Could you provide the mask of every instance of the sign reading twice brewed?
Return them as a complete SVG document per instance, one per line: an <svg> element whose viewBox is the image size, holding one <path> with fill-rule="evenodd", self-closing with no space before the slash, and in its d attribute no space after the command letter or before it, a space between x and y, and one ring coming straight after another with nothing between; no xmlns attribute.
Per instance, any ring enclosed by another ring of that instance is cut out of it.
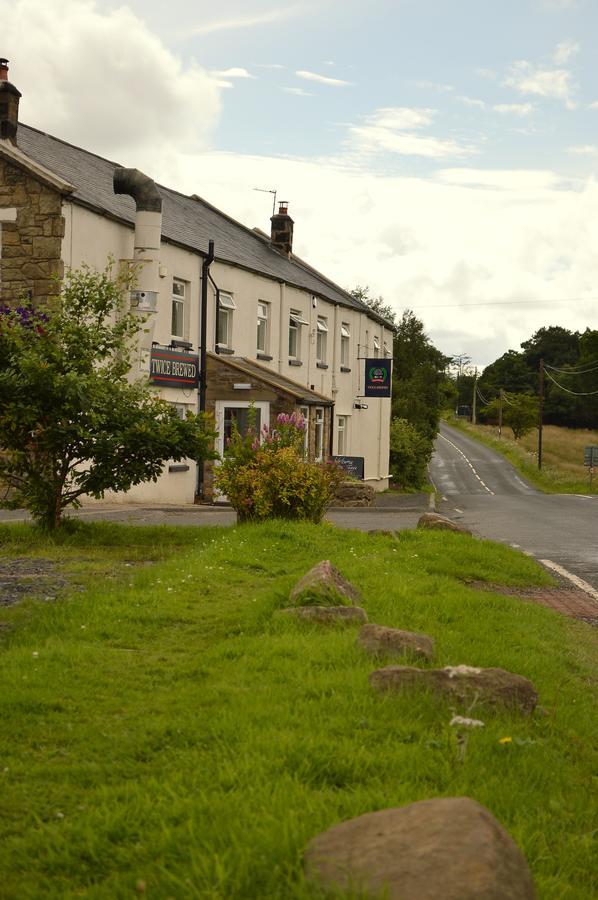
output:
<svg viewBox="0 0 598 900"><path fill-rule="evenodd" d="M150 361L150 381L157 385L192 389L198 387L199 377L199 362L198 355L182 351L166 348L160 348L152 347Z"/></svg>

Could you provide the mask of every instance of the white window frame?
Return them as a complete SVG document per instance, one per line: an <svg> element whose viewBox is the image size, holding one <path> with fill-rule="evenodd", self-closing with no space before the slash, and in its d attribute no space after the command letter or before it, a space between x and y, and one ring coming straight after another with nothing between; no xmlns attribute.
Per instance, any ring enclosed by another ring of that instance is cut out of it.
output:
<svg viewBox="0 0 598 900"><path fill-rule="evenodd" d="M348 416L344 415L339 415L337 418L337 455L347 455L348 438Z"/></svg>
<svg viewBox="0 0 598 900"><path fill-rule="evenodd" d="M167 401L169 406L173 407L177 414L180 419L185 420L188 411L192 411L192 408L190 404L171 401Z"/></svg>
<svg viewBox="0 0 598 900"><path fill-rule="evenodd" d="M270 306L267 302L259 300L257 304L257 328L256 345L258 353L267 354L269 345L269 334ZM260 346L260 336L263 340L263 346ZM262 330L259 326L263 326Z"/></svg>
<svg viewBox="0 0 598 900"><path fill-rule="evenodd" d="M300 406L299 410L305 421L304 444L304 452L307 457L309 450L309 406Z"/></svg>
<svg viewBox="0 0 598 900"><path fill-rule="evenodd" d="M318 316L316 327L316 362L326 365L328 324L325 317Z"/></svg>
<svg viewBox="0 0 598 900"><path fill-rule="evenodd" d="M171 337L184 340L186 335L187 315L187 283L181 279L175 278L172 283L171 308ZM175 324L180 315L180 328L175 331Z"/></svg>
<svg viewBox="0 0 598 900"><path fill-rule="evenodd" d="M226 349L232 349L232 335L233 313L236 307L232 293L224 291L219 291L219 298L217 332L217 346ZM224 325L224 335L221 323ZM219 339L224 336L224 340Z"/></svg>
<svg viewBox="0 0 598 900"><path fill-rule="evenodd" d="M388 343L384 340L383 346L384 358L390 358L392 354L391 353Z"/></svg>
<svg viewBox="0 0 598 900"><path fill-rule="evenodd" d="M314 453L316 462L320 462L323 460L324 452L324 407L315 407L315 423L314 427L315 435L315 440Z"/></svg>
<svg viewBox="0 0 598 900"><path fill-rule="evenodd" d="M295 360L301 360L301 330L303 325L307 325L310 323L307 320L303 318L303 313L299 310L291 309L289 313L289 344L288 348L289 352L289 358ZM295 355L291 351L291 334L295 333Z"/></svg>
<svg viewBox="0 0 598 900"><path fill-rule="evenodd" d="M373 352L374 358L378 358L380 355L380 341L378 337L374 335L373 340L373 348L374 348Z"/></svg>
<svg viewBox="0 0 598 900"><path fill-rule="evenodd" d="M340 362L341 366L348 368L350 364L350 327L349 323L343 322L341 323L340 338Z"/></svg>

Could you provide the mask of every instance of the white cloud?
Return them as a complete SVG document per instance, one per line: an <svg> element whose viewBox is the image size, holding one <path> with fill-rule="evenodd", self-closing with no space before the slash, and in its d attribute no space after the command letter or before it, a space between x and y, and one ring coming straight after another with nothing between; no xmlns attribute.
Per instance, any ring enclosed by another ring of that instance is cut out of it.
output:
<svg viewBox="0 0 598 900"><path fill-rule="evenodd" d="M303 79L320 83L325 85L342 87L351 85L351 82L322 75L304 70L299 70L295 72L296 76Z"/></svg>
<svg viewBox="0 0 598 900"><path fill-rule="evenodd" d="M302 6L295 4L285 9L278 9L248 16L233 16L229 18L208 21L187 31L187 37L200 36L220 31L244 29L271 24L286 19L304 11Z"/></svg>
<svg viewBox="0 0 598 900"><path fill-rule="evenodd" d="M547 98L562 100L569 109L575 108L576 104L574 97L577 87L573 79L572 73L568 69L537 66L526 60L519 60L512 64L509 74L502 84L513 88L523 94L530 94ZM556 47L555 58L559 56L564 57L563 62L575 52L575 48L571 42L563 42Z"/></svg>
<svg viewBox="0 0 598 900"><path fill-rule="evenodd" d="M511 114L522 117L527 116L533 113L535 108L532 103L526 103L522 104L496 104L492 107L494 111L498 112L501 114Z"/></svg>
<svg viewBox="0 0 598 900"><path fill-rule="evenodd" d="M579 43L571 39L567 39L558 44L553 55L554 62L558 65L562 65L579 52L580 48Z"/></svg>
<svg viewBox="0 0 598 900"><path fill-rule="evenodd" d="M594 101L588 105L588 108L591 109L598 109L598 101Z"/></svg>
<svg viewBox="0 0 598 900"><path fill-rule="evenodd" d="M485 101L476 98L472 98L468 96L461 95L457 97L460 102L469 107L478 108L482 110L486 110L486 105Z"/></svg>
<svg viewBox="0 0 598 900"><path fill-rule="evenodd" d="M455 90L453 85L423 80L413 82L415 86L421 89L426 89L438 91L443 93Z"/></svg>
<svg viewBox="0 0 598 900"><path fill-rule="evenodd" d="M228 79L226 78L239 79L255 79L255 76L251 75L245 68L235 67L224 70L220 70L212 71L209 73L217 78L221 78Z"/></svg>
<svg viewBox="0 0 598 900"><path fill-rule="evenodd" d="M93 0L62 0L59 16L53 3L41 4L35 0L0 0L3 45L9 46L12 59L11 77L23 94L20 111L22 120L77 144L93 148L97 152L127 162L151 145L173 144L189 152L206 146L220 112L220 92L214 80L194 62L185 66L138 17L124 6L103 12Z"/></svg>
<svg viewBox="0 0 598 900"><path fill-rule="evenodd" d="M568 152L575 155L588 156L598 156L598 145L584 144L586 145L582 145L572 146L568 148Z"/></svg>
<svg viewBox="0 0 598 900"><path fill-rule="evenodd" d="M298 96L309 97L313 96L313 94L302 89L297 87L282 87L282 91Z"/></svg>
<svg viewBox="0 0 598 900"><path fill-rule="evenodd" d="M412 133L432 124L435 111L431 109L403 107L391 108L384 107L377 110L366 118L364 125L350 125L349 132L352 147L361 155L369 155L382 152L436 159L465 156L476 152L474 147L461 146L451 138L447 139Z"/></svg>

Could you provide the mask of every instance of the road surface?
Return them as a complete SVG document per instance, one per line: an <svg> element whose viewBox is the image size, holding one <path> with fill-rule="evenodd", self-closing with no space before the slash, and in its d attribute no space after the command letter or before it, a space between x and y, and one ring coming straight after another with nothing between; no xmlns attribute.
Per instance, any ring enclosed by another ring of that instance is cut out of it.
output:
<svg viewBox="0 0 598 900"><path fill-rule="evenodd" d="M529 553L538 559L556 564L591 586L598 601L598 496L545 494L532 487L503 457L457 430L442 424L430 465L430 474L437 491L438 511L460 521L482 537L506 543Z"/></svg>

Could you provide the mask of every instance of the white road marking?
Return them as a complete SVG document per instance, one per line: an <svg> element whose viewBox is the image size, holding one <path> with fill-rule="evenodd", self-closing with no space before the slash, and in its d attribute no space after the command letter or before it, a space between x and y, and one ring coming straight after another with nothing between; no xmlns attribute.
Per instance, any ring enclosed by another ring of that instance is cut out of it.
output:
<svg viewBox="0 0 598 900"><path fill-rule="evenodd" d="M587 582L567 570L558 564L548 559L539 560L542 564L556 572L570 581L577 587L589 595L598 603L598 591Z"/></svg>
<svg viewBox="0 0 598 900"><path fill-rule="evenodd" d="M484 482L477 472L475 468L471 462L459 447L443 435L441 433L439 436L453 447L463 458L469 466L477 479L484 488L490 495L494 495L494 493Z"/></svg>

